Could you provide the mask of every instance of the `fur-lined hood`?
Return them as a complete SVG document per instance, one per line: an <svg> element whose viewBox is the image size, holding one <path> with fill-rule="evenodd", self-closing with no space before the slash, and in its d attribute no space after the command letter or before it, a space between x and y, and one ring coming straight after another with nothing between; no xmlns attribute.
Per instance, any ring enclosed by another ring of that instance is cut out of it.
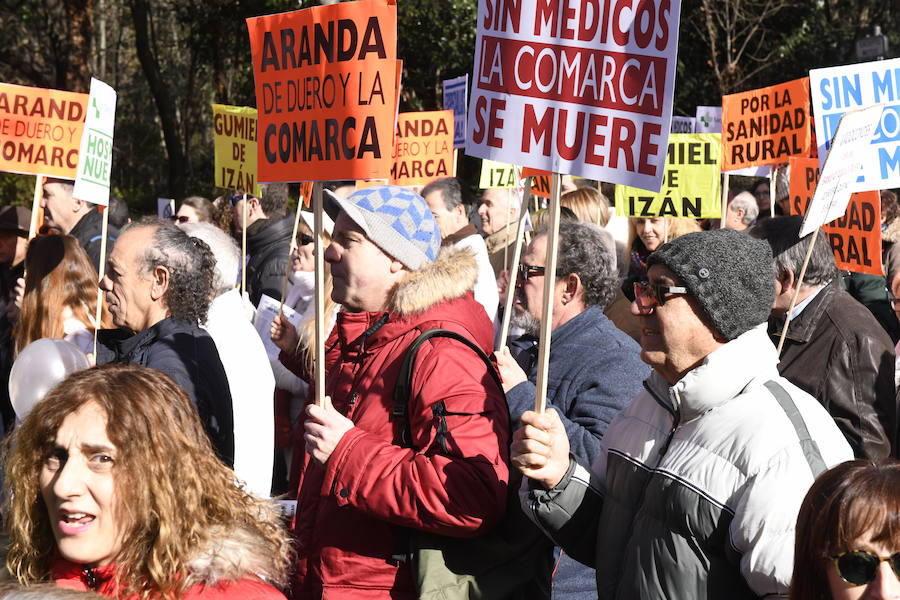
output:
<svg viewBox="0 0 900 600"><path fill-rule="evenodd" d="M895 218L882 233L882 240L885 242L896 242L900 241L900 218Z"/></svg>
<svg viewBox="0 0 900 600"><path fill-rule="evenodd" d="M478 269L474 253L468 248L445 247L441 250L436 260L416 271L409 272L407 276L394 290L389 300L389 310L403 317L420 313L443 301L453 300L461 297L473 289L477 278Z"/></svg>

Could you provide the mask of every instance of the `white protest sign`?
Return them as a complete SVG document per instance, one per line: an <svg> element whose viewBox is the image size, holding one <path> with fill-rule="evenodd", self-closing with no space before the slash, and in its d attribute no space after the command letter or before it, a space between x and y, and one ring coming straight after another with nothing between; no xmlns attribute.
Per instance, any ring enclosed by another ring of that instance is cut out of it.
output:
<svg viewBox="0 0 900 600"><path fill-rule="evenodd" d="M268 356L272 360L277 360L280 350L271 339L270 331L274 317L280 313L283 309L283 315L295 328L299 328L302 315L285 305L283 307L279 301L265 294L261 296L253 322L254 327L262 340Z"/></svg>
<svg viewBox="0 0 900 600"><path fill-rule="evenodd" d="M109 200L114 127L115 121L116 93L113 88L99 80L91 79L86 119L79 152L79 158L73 192L73 197L99 205L108 206Z"/></svg>
<svg viewBox="0 0 900 600"><path fill-rule="evenodd" d="M157 202L158 210L157 214L159 218L167 220L171 219L175 214L175 203L174 199L158 198Z"/></svg>
<svg viewBox="0 0 900 600"><path fill-rule="evenodd" d="M696 109L696 121L694 133L721 133L722 129L722 106L698 106Z"/></svg>
<svg viewBox="0 0 900 600"><path fill-rule="evenodd" d="M684 133L689 134L695 132L696 118L690 117L673 116L670 129L671 133Z"/></svg>
<svg viewBox="0 0 900 600"><path fill-rule="evenodd" d="M464 75L456 78L443 81L443 108L446 110L452 110L454 114L454 148L464 148L466 139L466 123L468 88L468 76Z"/></svg>
<svg viewBox="0 0 900 600"><path fill-rule="evenodd" d="M819 69L810 71L811 99L815 125L820 167L824 168L824 162L840 118L848 111L880 103L885 105L869 147L863 149L863 170L852 191L867 191L900 187L900 58L888 60Z"/></svg>
<svg viewBox="0 0 900 600"><path fill-rule="evenodd" d="M613 3L479 0L476 47L468 122L466 152L472 156L564 174L570 174L657 191L662 183L672 110L681 0L632 3L624 10Z"/></svg>
<svg viewBox="0 0 900 600"><path fill-rule="evenodd" d="M881 118L883 106L877 105L845 113L839 123L827 158L814 194L806 213L800 233L801 238L814 231L819 227L844 215L858 175L868 156L867 150Z"/></svg>

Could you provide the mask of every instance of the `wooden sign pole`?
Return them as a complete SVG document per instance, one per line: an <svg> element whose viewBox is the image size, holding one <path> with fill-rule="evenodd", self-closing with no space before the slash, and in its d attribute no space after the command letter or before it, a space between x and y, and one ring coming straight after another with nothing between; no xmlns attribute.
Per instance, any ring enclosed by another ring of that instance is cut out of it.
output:
<svg viewBox="0 0 900 600"><path fill-rule="evenodd" d="M770 217L774 217L775 215L774 209L776 196L777 179L777 175L775 166L770 166L770 185L769 189L770 201Z"/></svg>
<svg viewBox="0 0 900 600"><path fill-rule="evenodd" d="M518 220L516 238L513 251L512 262L508 272L507 295L505 300L499 340L496 348L498 352L506 346L510 321L512 314L517 276L525 230L525 223L528 212L528 204L530 200L530 191L533 177L527 177L523 191L520 214Z"/></svg>
<svg viewBox="0 0 900 600"><path fill-rule="evenodd" d="M42 185L43 187L44 176L40 175L36 175L36 181L34 191L30 225L28 239L30 240L35 237L38 227L38 218L40 211L43 192Z"/></svg>
<svg viewBox="0 0 900 600"><path fill-rule="evenodd" d="M799 275L795 278L796 289L795 289L787 312L785 316L785 322L781 332L777 350L778 356L780 357L791 318L791 315L796 305L805 275L819 230L817 227L810 235L810 240Z"/></svg>
<svg viewBox="0 0 900 600"><path fill-rule="evenodd" d="M101 282L105 275L106 257L107 249L108 227L109 213L108 206L98 207L102 214L101 239L99 267L99 279ZM94 364L96 364L97 356L97 339L98 332L101 327L103 299L104 299L104 293L98 286L97 295L97 302L95 315L93 348Z"/></svg>
<svg viewBox="0 0 900 600"><path fill-rule="evenodd" d="M556 277L556 268L558 249L559 209L561 190L561 176L557 173L553 173L551 181L551 194L549 210L549 224L546 251L542 314L540 328L539 349L537 369L535 411L542 414L546 408L547 382L551 340L551 330L553 305Z"/></svg>
<svg viewBox="0 0 900 600"><path fill-rule="evenodd" d="M325 314L325 305L324 292L325 286L324 265L323 210L322 187L320 182L314 182L312 190L312 205L314 209L315 270L315 376L316 404L323 408L325 404L325 322L329 316Z"/></svg>
<svg viewBox="0 0 900 600"><path fill-rule="evenodd" d="M282 282L281 297L279 310L279 314L283 314L283 308L287 292L288 284L292 270L292 257L297 245L296 240L302 208L304 205L304 199L301 194L298 198L297 208L293 225L293 230L290 243L288 255L288 265Z"/></svg>
<svg viewBox="0 0 900 600"><path fill-rule="evenodd" d="M241 283L241 296L243 297L246 292L246 278L247 256L247 194L243 193L242 218L242 256Z"/></svg>
<svg viewBox="0 0 900 600"><path fill-rule="evenodd" d="M723 185L721 206L720 229L725 228L725 224L727 213L729 189L730 185L730 176L728 172L724 172L723 175Z"/></svg>

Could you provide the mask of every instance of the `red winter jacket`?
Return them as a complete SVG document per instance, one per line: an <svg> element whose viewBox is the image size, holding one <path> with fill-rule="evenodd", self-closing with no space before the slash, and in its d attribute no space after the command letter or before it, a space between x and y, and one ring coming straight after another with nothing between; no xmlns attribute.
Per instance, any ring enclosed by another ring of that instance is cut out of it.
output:
<svg viewBox="0 0 900 600"><path fill-rule="evenodd" d="M352 420L356 426L344 435L324 468L304 454L293 530L296 536L298 556L292 591L295 600L317 598L413 599L414 588L408 564L390 561L395 549L394 533L400 527L410 527L455 537L472 537L489 530L504 514L508 471L509 420L505 400L479 356L456 340L435 337L418 348L407 414L415 450L398 446L398 425L391 421L392 396L399 368L411 342L426 329L445 328L464 334L490 354L494 330L482 306L475 301L471 291L477 271L473 255L466 250L443 252L435 262L407 276L392 296L390 312L341 313L328 342L326 390L335 408ZM436 402L443 401L446 409L447 450L434 441L439 419L431 411ZM361 342L361 336L387 314L388 320Z"/></svg>
<svg viewBox="0 0 900 600"><path fill-rule="evenodd" d="M107 597L116 597L122 600L131 600L138 597L116 596L121 587L114 578L115 564L87 570L83 565L60 559L55 560L51 568L51 579L60 587L82 591L90 590ZM205 586L198 584L191 587L181 600L285 600L285 596L273 587L253 578L245 578L232 583L222 583Z"/></svg>

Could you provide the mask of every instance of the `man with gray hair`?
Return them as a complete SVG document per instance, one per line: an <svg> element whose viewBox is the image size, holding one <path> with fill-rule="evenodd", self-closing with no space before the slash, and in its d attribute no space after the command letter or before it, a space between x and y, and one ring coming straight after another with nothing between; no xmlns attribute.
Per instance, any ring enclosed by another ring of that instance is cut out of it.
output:
<svg viewBox="0 0 900 600"><path fill-rule="evenodd" d="M824 232L818 232L803 281L799 277L810 238L798 238L803 219L799 215L765 220L753 228L750 235L767 241L772 248L775 271L775 297L769 322L769 333L774 343L778 342L792 298L799 286L797 303L792 312L778 368L781 375L816 398L824 406L848 441L856 457L874 459L886 457L897 452L897 430L898 408L894 382L894 350L890 338L869 310L844 291L839 280L832 248Z"/></svg>
<svg viewBox="0 0 900 600"><path fill-rule="evenodd" d="M560 222L557 274L551 281L554 286L552 334L548 372L547 404L557 410L571 444L571 452L589 465L598 457L602 437L613 418L641 389L641 383L651 370L641 360L637 343L613 324L603 313L614 296L617 285L617 272L613 241L610 234L591 224L576 222ZM514 323L534 337L538 334L542 312L544 286L549 284L544 268L548 238L547 231L538 231L522 258L515 284ZM537 371L537 346L519 355L519 365L506 349L496 355L513 423L518 423L523 413L534 408ZM597 591L593 569L580 564L568 556L561 556L553 575L553 598L596 597Z"/></svg>
<svg viewBox="0 0 900 600"><path fill-rule="evenodd" d="M147 218L126 227L108 258L106 274L100 282L113 322L119 329L99 330L97 364L130 363L157 369L172 377L186 392L197 409L202 423L219 457L229 466L233 466L234 448L232 403L227 377L213 339L199 325L206 320L213 289L215 260L208 246L199 239L192 238L173 225L155 218Z"/></svg>
<svg viewBox="0 0 900 600"><path fill-rule="evenodd" d="M515 188L489 188L482 193L481 202L477 212L481 220L481 226L491 264L497 278L504 271L509 270L513 252L513 247L517 230L516 223L519 213L519 204L516 199Z"/></svg>
<svg viewBox="0 0 900 600"><path fill-rule="evenodd" d="M729 203L723 223L724 228L740 231L745 231L755 222L759 212L758 206L755 197L750 192L742 191L735 196Z"/></svg>
<svg viewBox="0 0 900 600"><path fill-rule="evenodd" d="M479 272L474 287L475 300L484 307L489 318L493 321L497 314L499 295L495 277L484 241L470 221L473 210L472 205L464 203L460 184L456 178L449 177L436 180L424 187L421 193L433 215L439 229L442 240L442 247L468 248L474 253Z"/></svg>
<svg viewBox="0 0 900 600"><path fill-rule="evenodd" d="M271 492L274 452L274 402L275 380L263 343L247 317L240 293L234 284L240 270L240 252L233 238L211 223L186 223L178 226L190 236L199 239L208 245L215 258L215 272L213 294L204 328L213 338L226 373L232 398L234 429L234 469L236 478L244 483L245 489L261 497L268 497Z"/></svg>

